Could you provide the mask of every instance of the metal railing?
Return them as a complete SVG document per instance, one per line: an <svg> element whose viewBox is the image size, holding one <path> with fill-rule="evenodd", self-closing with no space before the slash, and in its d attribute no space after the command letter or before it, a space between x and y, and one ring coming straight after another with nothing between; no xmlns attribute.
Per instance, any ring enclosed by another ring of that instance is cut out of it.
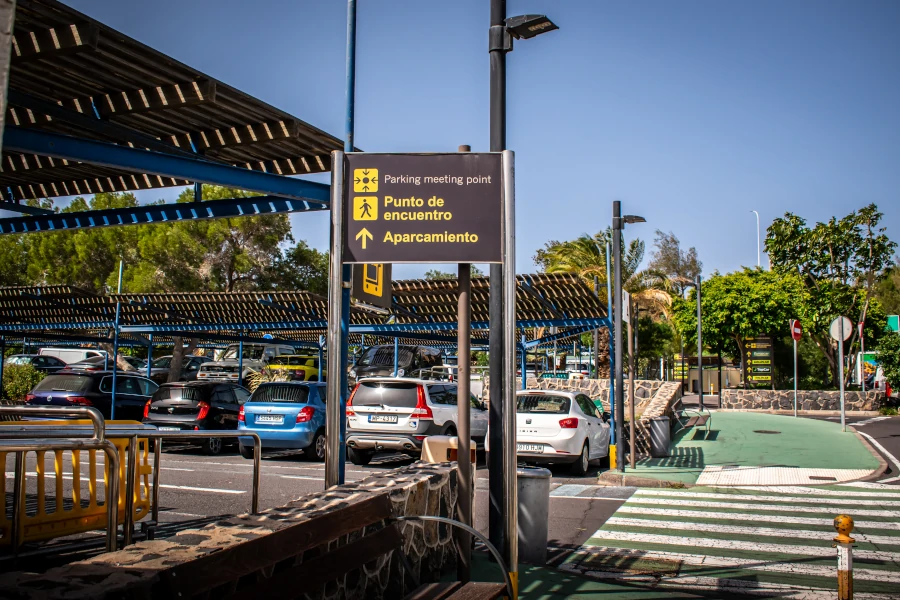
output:
<svg viewBox="0 0 900 600"><path fill-rule="evenodd" d="M123 542L125 547L133 543L134 527L134 490L136 475L138 438L155 440L151 507L152 521L158 523L160 482L159 477L162 443L163 439L253 438L254 448L251 513L258 515L261 461L261 439L257 433L240 431L199 431L161 432L157 430L117 425L108 431L116 437L129 439L127 450L125 508L123 528ZM68 408L46 407L0 407L0 413L6 412L22 416L89 416L92 422L94 437L88 440L78 440L73 438L89 437L87 427L74 425L66 431L56 430L37 433L24 427L15 431L5 431L9 426L0 427L0 451L17 451L13 449L6 449L6 442L15 442L19 440L39 440L29 444L28 451L55 450L79 450L102 449L86 446L98 438L100 444L109 444L115 459L115 477L109 477L109 486L115 486L115 495L111 498L118 498L119 457L114 445L105 439L107 431L103 418L97 409L89 407ZM113 502L114 507L108 507L108 519L113 516L113 526L107 528L108 552L116 549L117 514L118 502ZM24 481L24 455L18 453L15 480L17 486ZM62 447L66 443L78 443L78 448ZM18 530L14 511L14 532ZM65 440L58 442L50 441L55 439ZM113 542L109 544L110 532ZM111 452L104 447L109 457ZM22 463L20 472L18 462Z"/></svg>
<svg viewBox="0 0 900 600"><path fill-rule="evenodd" d="M116 447L105 438L105 423L101 413L97 409L90 407L23 407L1 406L0 413L24 416L35 416L88 417L93 423L93 437L83 440L74 438L82 436L60 436L60 441L42 440L35 440L33 434L22 436L17 435L0 437L0 452L16 452L14 479L13 513L10 527L12 551L15 555L21 542L20 526L25 508L23 500L23 489L25 485L25 453L30 451L65 450L75 451L90 450L103 450L107 458L106 465L109 474L107 478L106 493L107 526L106 541L107 551L115 551L117 546L118 499L119 493L119 456Z"/></svg>

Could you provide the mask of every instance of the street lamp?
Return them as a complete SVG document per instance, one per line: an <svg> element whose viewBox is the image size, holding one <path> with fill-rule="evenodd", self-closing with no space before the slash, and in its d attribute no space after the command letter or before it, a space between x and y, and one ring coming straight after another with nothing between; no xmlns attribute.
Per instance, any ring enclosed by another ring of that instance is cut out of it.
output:
<svg viewBox="0 0 900 600"><path fill-rule="evenodd" d="M512 431L511 448L507 448L504 442L504 407L500 401L491 401L489 407L489 442L492 450L489 454L489 538L496 548L507 549L505 553L510 573L518 573L518 553L516 456L515 443L515 407L509 407ZM558 28L545 15L525 15L506 19L506 0L491 0L490 7L489 49L490 65L490 152L499 152L506 149L506 53L513 51L512 38L528 39ZM505 382L503 359L506 350L503 343L503 264L492 264L490 268L489 343L490 399L502 399Z"/></svg>
<svg viewBox="0 0 900 600"><path fill-rule="evenodd" d="M616 437L617 445L623 440L624 400L624 383L622 359L623 350L622 327L623 304L622 299L622 277L621 256L622 232L625 224L641 223L646 221L643 217L632 215L621 216L621 201L614 201L612 222L613 234L614 270L614 301L615 305L614 316L615 356L615 415ZM616 467L619 472L624 472L624 459L617 450ZM634 444L633 438L630 444Z"/></svg>
<svg viewBox="0 0 900 600"><path fill-rule="evenodd" d="M757 231L756 235L757 241L757 267L759 268L761 265L760 239L760 226L759 213L755 210L749 211L756 215Z"/></svg>

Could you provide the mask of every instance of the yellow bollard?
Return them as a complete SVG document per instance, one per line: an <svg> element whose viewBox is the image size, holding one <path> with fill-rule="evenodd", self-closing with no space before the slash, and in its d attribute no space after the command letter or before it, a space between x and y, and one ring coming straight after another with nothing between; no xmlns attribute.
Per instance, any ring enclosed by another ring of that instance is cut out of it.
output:
<svg viewBox="0 0 900 600"><path fill-rule="evenodd" d="M615 470L617 467L617 445L612 443L609 447L610 470Z"/></svg>
<svg viewBox="0 0 900 600"><path fill-rule="evenodd" d="M854 522L851 516L845 515L837 515L834 520L834 526L838 533L833 540L838 550L838 600L852 600L853 596L852 567L852 545L856 540L848 535L854 530Z"/></svg>

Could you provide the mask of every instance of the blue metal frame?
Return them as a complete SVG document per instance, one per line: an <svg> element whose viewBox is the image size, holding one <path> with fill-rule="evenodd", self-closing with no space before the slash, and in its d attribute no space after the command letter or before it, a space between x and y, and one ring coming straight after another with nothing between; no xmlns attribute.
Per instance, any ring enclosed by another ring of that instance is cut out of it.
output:
<svg viewBox="0 0 900 600"><path fill-rule="evenodd" d="M327 206L330 202L330 185L215 163L200 159L174 155L61 135L38 130L6 127L3 137L3 146L5 150L52 157L190 181L220 185L293 199L319 203Z"/></svg>
<svg viewBox="0 0 900 600"><path fill-rule="evenodd" d="M184 221L328 210L327 206L315 203L272 196L260 196L248 198L236 198L211 201L139 206L122 208L51 214L47 215L0 219L0 235L8 234L65 230Z"/></svg>

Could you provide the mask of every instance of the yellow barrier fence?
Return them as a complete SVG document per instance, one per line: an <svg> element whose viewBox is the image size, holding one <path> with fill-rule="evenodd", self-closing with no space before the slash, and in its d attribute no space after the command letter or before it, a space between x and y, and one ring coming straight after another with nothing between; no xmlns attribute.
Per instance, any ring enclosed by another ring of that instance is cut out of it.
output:
<svg viewBox="0 0 900 600"><path fill-rule="evenodd" d="M19 501L25 506L19 525L19 540L23 542L42 541L93 530L106 528L107 517L105 500L108 472L103 451L49 450L25 453L25 480L20 487ZM152 465L149 461L148 442L147 438L138 438L134 488L134 523L150 515L150 480ZM11 485L15 472L15 453L0 452L0 465L5 465L5 475L0 482L0 546L11 544L12 508L7 506L7 489L16 489ZM125 521L126 494L127 452L130 437L115 437L114 429L107 432L108 438L116 447L120 456L119 473L118 523ZM3 424L19 426L53 427L62 432L66 426L90 425L90 421L28 421ZM107 425L141 426L133 421L109 421ZM102 472L104 486L98 485L98 467ZM104 459L103 464L98 464L98 454ZM34 479L37 485L27 485ZM29 496L36 499L29 503Z"/></svg>

